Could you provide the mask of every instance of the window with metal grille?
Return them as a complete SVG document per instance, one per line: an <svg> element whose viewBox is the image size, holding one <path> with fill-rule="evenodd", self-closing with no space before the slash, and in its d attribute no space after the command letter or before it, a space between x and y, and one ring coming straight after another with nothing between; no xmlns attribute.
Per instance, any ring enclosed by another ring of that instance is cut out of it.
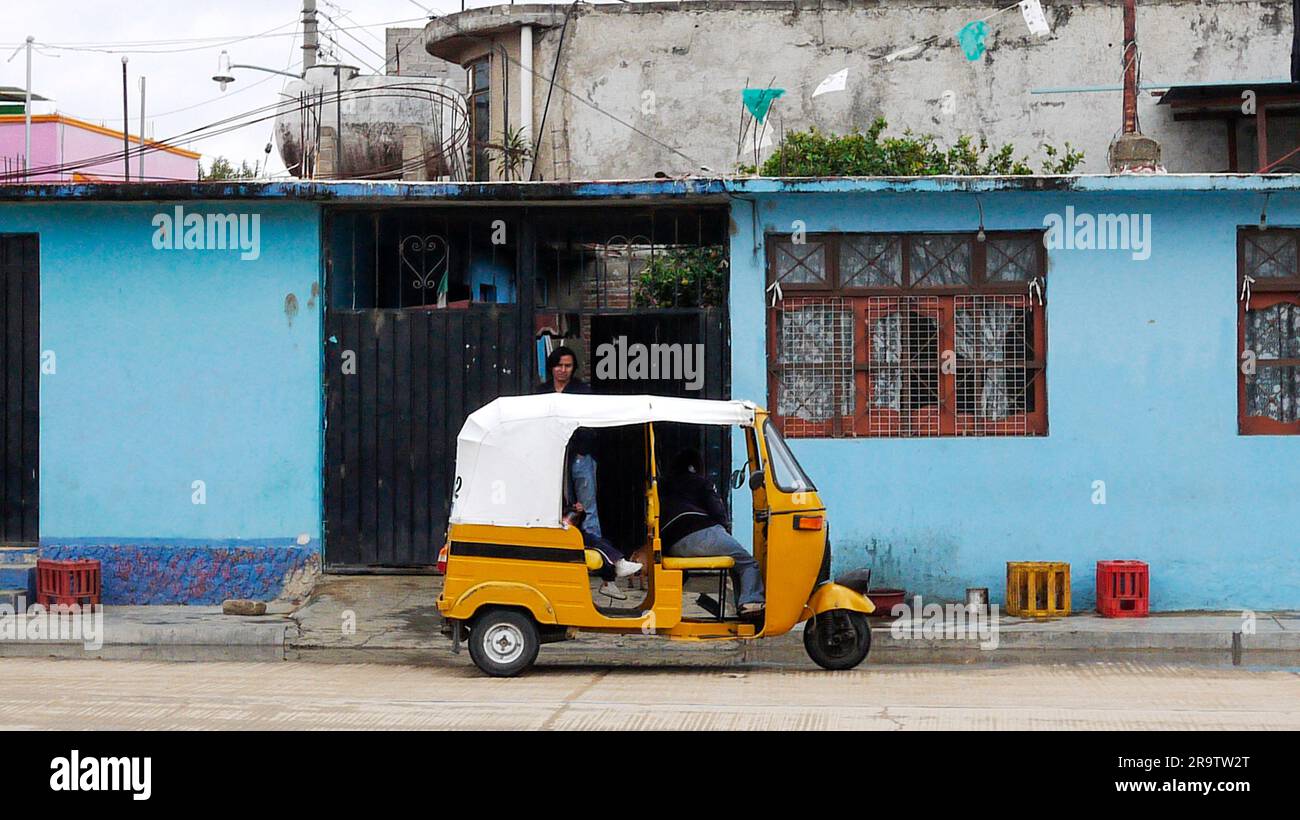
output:
<svg viewBox="0 0 1300 820"><path fill-rule="evenodd" d="M1045 435L1047 431L1045 373L1045 256L1040 233L988 233L982 242L973 234L823 234L767 236L769 403L779 427L787 437L875 436L886 437Z"/></svg>
<svg viewBox="0 0 1300 820"><path fill-rule="evenodd" d="M1253 228L1239 230L1238 299L1239 333L1238 383L1239 433L1247 435L1300 434L1300 264L1296 255L1300 231L1270 229L1264 232Z"/></svg>

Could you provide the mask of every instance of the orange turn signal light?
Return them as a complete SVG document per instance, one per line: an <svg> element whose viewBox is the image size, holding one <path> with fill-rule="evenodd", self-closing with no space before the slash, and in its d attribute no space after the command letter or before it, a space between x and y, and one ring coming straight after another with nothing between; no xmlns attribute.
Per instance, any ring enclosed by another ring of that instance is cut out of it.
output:
<svg viewBox="0 0 1300 820"><path fill-rule="evenodd" d="M806 516L798 515L794 517L794 528L800 530L822 530L824 523L824 518L821 516Z"/></svg>

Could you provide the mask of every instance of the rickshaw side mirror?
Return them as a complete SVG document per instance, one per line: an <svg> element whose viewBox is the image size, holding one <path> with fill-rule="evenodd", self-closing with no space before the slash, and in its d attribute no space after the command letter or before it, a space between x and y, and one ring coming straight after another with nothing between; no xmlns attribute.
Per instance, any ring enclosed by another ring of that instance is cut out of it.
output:
<svg viewBox="0 0 1300 820"><path fill-rule="evenodd" d="M750 475L749 482L749 488L753 491L763 488L765 484L765 475L763 470L757 470Z"/></svg>
<svg viewBox="0 0 1300 820"><path fill-rule="evenodd" d="M730 486L734 489L740 489L744 484L744 470L738 469L732 472L730 476Z"/></svg>

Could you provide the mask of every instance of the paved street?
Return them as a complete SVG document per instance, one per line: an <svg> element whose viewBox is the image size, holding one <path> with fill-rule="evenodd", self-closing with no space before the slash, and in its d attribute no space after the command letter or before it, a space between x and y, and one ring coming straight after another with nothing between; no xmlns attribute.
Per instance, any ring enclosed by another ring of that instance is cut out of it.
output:
<svg viewBox="0 0 1300 820"><path fill-rule="evenodd" d="M857 671L837 674L766 667L681 668L541 666L523 679L484 679L466 661L454 666L229 661L171 662L5 658L0 659L0 729L621 729L755 730L759 729L1300 729L1300 675L1293 671L1247 671L1124 661L1081 664L970 666L868 665Z"/></svg>

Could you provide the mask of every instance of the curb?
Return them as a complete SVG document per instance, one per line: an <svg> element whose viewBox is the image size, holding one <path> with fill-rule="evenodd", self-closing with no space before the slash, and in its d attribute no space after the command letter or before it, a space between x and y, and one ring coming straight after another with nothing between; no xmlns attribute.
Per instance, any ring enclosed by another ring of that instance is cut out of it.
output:
<svg viewBox="0 0 1300 820"><path fill-rule="evenodd" d="M998 634L997 649L1069 651L1141 650L1160 651L1232 651L1234 632L1109 632L1087 631L1004 631ZM888 629L875 628L873 632L874 648L895 651L933 651L940 648L982 651L979 639L894 638ZM1241 635L1241 650L1300 651L1300 632L1267 632Z"/></svg>
<svg viewBox="0 0 1300 820"><path fill-rule="evenodd" d="M124 623L106 624L102 638L102 647L144 646L149 647L269 647L284 649L297 634L297 626L291 622L263 622L235 624L156 624ZM0 655L6 647L36 648L41 647L85 647L85 641L73 639L0 640Z"/></svg>

